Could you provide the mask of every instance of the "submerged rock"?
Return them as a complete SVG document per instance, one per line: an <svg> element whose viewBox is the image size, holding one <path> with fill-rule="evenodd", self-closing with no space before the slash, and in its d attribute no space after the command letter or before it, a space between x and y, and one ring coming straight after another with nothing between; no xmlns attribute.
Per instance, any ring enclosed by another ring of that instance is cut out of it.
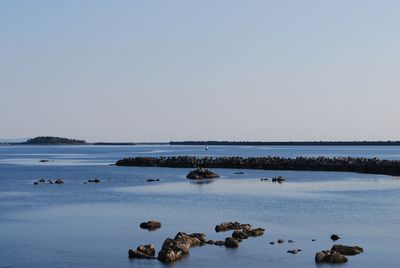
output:
<svg viewBox="0 0 400 268"><path fill-rule="evenodd" d="M217 174L206 169L202 168L198 168L195 170L190 171L186 178L191 179L209 179L217 178L221 177Z"/></svg>
<svg viewBox="0 0 400 268"><path fill-rule="evenodd" d="M234 172L235 175L243 175L245 173L243 172Z"/></svg>
<svg viewBox="0 0 400 268"><path fill-rule="evenodd" d="M155 230L161 228L161 223L157 221L151 220L147 222L143 222L140 224L140 228L150 230Z"/></svg>
<svg viewBox="0 0 400 268"><path fill-rule="evenodd" d="M334 251L324 250L326 251L323 251L316 253L315 258L315 262L318 263L330 263L334 264L341 263L346 263L348 260L344 255L338 252Z"/></svg>
<svg viewBox="0 0 400 268"><path fill-rule="evenodd" d="M102 181L98 178L94 178L96 179L91 180L93 179L90 179L86 182L91 183L99 183Z"/></svg>
<svg viewBox="0 0 400 268"><path fill-rule="evenodd" d="M352 246L338 245L334 245L331 249L331 251L335 251L344 255L348 255L349 256L353 255L357 255L361 253L363 253L363 248L362 248L358 246Z"/></svg>
<svg viewBox="0 0 400 268"><path fill-rule="evenodd" d="M280 244L284 243L284 240L283 239L279 239L278 238L277 243Z"/></svg>
<svg viewBox="0 0 400 268"><path fill-rule="evenodd" d="M302 251L301 249L295 249L291 250L288 250L287 253L296 254Z"/></svg>
<svg viewBox="0 0 400 268"><path fill-rule="evenodd" d="M148 179L145 181L150 182L157 182L161 180L157 179Z"/></svg>
<svg viewBox="0 0 400 268"><path fill-rule="evenodd" d="M219 240L217 241L215 241L214 245L220 246L224 246L225 245L225 241Z"/></svg>

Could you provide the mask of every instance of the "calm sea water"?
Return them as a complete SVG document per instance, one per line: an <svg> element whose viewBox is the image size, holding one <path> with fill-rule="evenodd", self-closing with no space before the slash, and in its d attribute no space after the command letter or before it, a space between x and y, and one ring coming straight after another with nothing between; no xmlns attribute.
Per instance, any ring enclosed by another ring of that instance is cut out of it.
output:
<svg viewBox="0 0 400 268"><path fill-rule="evenodd" d="M210 246L192 248L190 256L174 264L173 267L315 267L314 256L316 252L331 247L330 234L337 233L343 237L339 243L363 246L366 253L349 258L349 263L340 267L397 267L400 260L398 253L398 242L400 238L400 179L395 177L352 173L245 170L243 175L237 175L233 169L214 169L223 177L207 184L198 184L184 178L190 169L109 166L120 158L130 156L163 156L174 155L221 156L225 155L256 156L272 155L289 157L302 156L351 156L374 157L385 159L400 159L400 147L319 147L259 146L247 147L211 146L207 152L200 146L0 146L0 267L161 267L166 266L154 260L128 260L127 250L142 244L152 243L159 250L164 239L175 235L178 231L206 233L209 239L223 239L232 233L215 233L214 226L222 221L235 220L267 229L265 236L244 240L238 249ZM160 220L164 226L159 230L151 232L139 229L140 222L152 219ZM32 185L33 181L41 177L65 179L65 185ZM279 175L285 176L288 181L280 185L259 180ZM293 239L295 243L285 243L281 245L269 245L270 241L280 239ZM101 184L82 184L86 180L95 177L103 179ZM304 250L296 255L287 254L286 250L298 248ZM162 181L155 183L145 182L150 178L157 178ZM40 163L41 158L51 162Z"/></svg>

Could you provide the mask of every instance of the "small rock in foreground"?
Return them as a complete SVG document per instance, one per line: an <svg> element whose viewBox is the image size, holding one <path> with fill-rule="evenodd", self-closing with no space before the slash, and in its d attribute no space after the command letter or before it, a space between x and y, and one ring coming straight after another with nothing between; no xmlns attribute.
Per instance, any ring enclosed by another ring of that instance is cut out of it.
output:
<svg viewBox="0 0 400 268"><path fill-rule="evenodd" d="M149 259L155 259L155 249L154 245L148 244L150 245L142 245L138 246L136 250L130 249L129 248L128 255L129 253L129 258Z"/></svg>
<svg viewBox="0 0 400 268"><path fill-rule="evenodd" d="M238 248L239 246L239 241L232 237L229 237L225 239L225 247L230 248Z"/></svg>
<svg viewBox="0 0 400 268"><path fill-rule="evenodd" d="M323 251L316 253L315 258L315 262L318 263L330 263L334 264L341 263L346 263L348 260L344 255L338 252L334 251L324 250L326 251Z"/></svg>

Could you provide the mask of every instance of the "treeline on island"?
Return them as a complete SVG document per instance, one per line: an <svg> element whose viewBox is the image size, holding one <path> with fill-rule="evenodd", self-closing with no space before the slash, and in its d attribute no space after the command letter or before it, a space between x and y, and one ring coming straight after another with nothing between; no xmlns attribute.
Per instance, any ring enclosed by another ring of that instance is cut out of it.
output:
<svg viewBox="0 0 400 268"><path fill-rule="evenodd" d="M30 139L29 139L25 142L20 143L20 144L37 145L46 145L50 144L55 145L84 145L88 143L84 140L72 139L60 137L46 136L39 136L41 137L37 137Z"/></svg>
<svg viewBox="0 0 400 268"><path fill-rule="evenodd" d="M274 142L252 141L172 141L168 144L173 145L227 145L250 146L400 146L400 141L278 141Z"/></svg>
<svg viewBox="0 0 400 268"><path fill-rule="evenodd" d="M392 160L382 160L375 158L362 158L340 157L331 158L323 157L308 157L286 158L269 156L267 157L205 157L201 158L189 156L178 156L174 157L142 157L126 158L116 162L116 166L136 166L161 167L194 168L194 167L215 168L250 169L275 170L288 170L311 171L326 171L349 172L389 175L396 176L400 176L400 161Z"/></svg>

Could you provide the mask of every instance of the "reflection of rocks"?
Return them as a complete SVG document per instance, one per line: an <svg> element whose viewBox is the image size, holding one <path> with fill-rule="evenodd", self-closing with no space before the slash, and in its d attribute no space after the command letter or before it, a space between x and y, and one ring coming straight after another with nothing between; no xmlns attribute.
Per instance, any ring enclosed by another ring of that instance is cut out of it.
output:
<svg viewBox="0 0 400 268"><path fill-rule="evenodd" d="M205 185L213 183L215 181L212 179L202 179L200 180L193 180L189 183L192 184L201 185Z"/></svg>
<svg viewBox="0 0 400 268"><path fill-rule="evenodd" d="M147 222L143 222L140 224L140 228L150 230L155 230L161 228L161 223L157 221L151 220Z"/></svg>
<svg viewBox="0 0 400 268"><path fill-rule="evenodd" d="M186 178L191 179L208 179L219 178L219 175L215 173L214 173L209 170L202 168L198 168L195 170L190 171Z"/></svg>
<svg viewBox="0 0 400 268"><path fill-rule="evenodd" d="M338 245L334 245L331 249L331 251L335 251L344 255L349 255L349 256L353 255L357 255L363 252L363 248L362 248L358 246L352 246Z"/></svg>
<svg viewBox="0 0 400 268"><path fill-rule="evenodd" d="M330 263L334 264L339 263L344 263L348 261L348 259L342 254L338 252L334 251L324 250L326 251L323 251L316 253L315 258L315 262L318 263Z"/></svg>
<svg viewBox="0 0 400 268"><path fill-rule="evenodd" d="M155 257L155 249L154 245L150 245L152 244L148 245L141 245L135 250L129 249L128 254L129 254L129 258L149 259L154 259Z"/></svg>
<svg viewBox="0 0 400 268"><path fill-rule="evenodd" d="M162 262L170 263L176 261L189 254L189 250L191 247L202 246L206 243L206 235L199 233L188 234L181 232L179 232L174 239L167 238L164 242L161 250L158 254L158 259Z"/></svg>

